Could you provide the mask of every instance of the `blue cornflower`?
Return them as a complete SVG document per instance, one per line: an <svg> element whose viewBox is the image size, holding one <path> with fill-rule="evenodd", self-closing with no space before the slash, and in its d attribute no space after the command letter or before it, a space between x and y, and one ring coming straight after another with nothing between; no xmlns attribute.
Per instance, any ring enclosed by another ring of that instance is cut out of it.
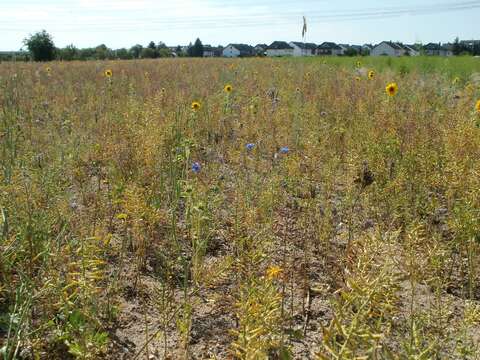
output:
<svg viewBox="0 0 480 360"><path fill-rule="evenodd" d="M201 170L201 164L199 162L195 162L192 164L192 168L191 168L194 173L199 173Z"/></svg>
<svg viewBox="0 0 480 360"><path fill-rule="evenodd" d="M289 148L286 146L280 148L280 153L283 154L287 154L289 152Z"/></svg>
<svg viewBox="0 0 480 360"><path fill-rule="evenodd" d="M246 144L246 149L249 151L253 150L255 146L255 144L253 143L250 143Z"/></svg>

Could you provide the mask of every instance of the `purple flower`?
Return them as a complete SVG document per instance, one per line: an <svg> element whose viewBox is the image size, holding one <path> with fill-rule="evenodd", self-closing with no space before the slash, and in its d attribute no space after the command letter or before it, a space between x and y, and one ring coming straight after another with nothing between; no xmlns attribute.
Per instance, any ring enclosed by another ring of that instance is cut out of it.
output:
<svg viewBox="0 0 480 360"><path fill-rule="evenodd" d="M249 151L253 150L255 146L255 144L253 143L250 143L246 144L246 149Z"/></svg>
<svg viewBox="0 0 480 360"><path fill-rule="evenodd" d="M287 154L289 152L289 148L286 146L280 148L280 153L283 154Z"/></svg>
<svg viewBox="0 0 480 360"><path fill-rule="evenodd" d="M195 162L193 163L191 168L194 173L199 173L201 170L201 164L199 162Z"/></svg>

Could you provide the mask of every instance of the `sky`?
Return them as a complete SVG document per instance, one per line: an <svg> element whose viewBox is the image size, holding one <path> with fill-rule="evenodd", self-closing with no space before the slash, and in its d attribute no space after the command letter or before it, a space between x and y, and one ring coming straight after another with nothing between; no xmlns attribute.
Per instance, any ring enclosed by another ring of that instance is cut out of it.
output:
<svg viewBox="0 0 480 360"><path fill-rule="evenodd" d="M18 50L23 46L22 40L30 34L43 29L51 34L57 48L72 44L78 47L93 47L103 43L112 48L130 47L136 44L146 45L151 41L157 43L161 41L171 46L186 45L199 37L204 44L225 45L229 43L268 44L275 40L302 41L301 33L304 15L307 20L306 41L318 43L325 41L354 44L377 43L385 40L400 41L407 43L450 42L457 36L461 39L480 39L480 1L466 0L335 0L115 0L0 0L0 51Z"/></svg>

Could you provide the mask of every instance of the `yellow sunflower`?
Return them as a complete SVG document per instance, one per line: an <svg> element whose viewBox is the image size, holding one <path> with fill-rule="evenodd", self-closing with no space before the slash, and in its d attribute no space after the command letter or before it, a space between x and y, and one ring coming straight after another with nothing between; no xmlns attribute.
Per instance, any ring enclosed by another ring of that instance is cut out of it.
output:
<svg viewBox="0 0 480 360"><path fill-rule="evenodd" d="M477 101L475 107L475 108L478 114L479 113L480 115L480 99L478 100Z"/></svg>
<svg viewBox="0 0 480 360"><path fill-rule="evenodd" d="M106 69L104 73L105 77L110 78L111 78L113 74L111 69Z"/></svg>
<svg viewBox="0 0 480 360"><path fill-rule="evenodd" d="M200 102L196 101L194 101L193 103L192 101L191 108L192 110L197 111L201 108L201 106Z"/></svg>
<svg viewBox="0 0 480 360"><path fill-rule="evenodd" d="M385 89L387 94L392 97L396 95L398 91L398 85L394 82L389 84L388 84Z"/></svg>
<svg viewBox="0 0 480 360"><path fill-rule="evenodd" d="M226 93L230 93L234 90L233 89L232 85L228 84L224 86L224 90Z"/></svg>
<svg viewBox="0 0 480 360"><path fill-rule="evenodd" d="M362 64L361 61L357 61L356 63L356 67L359 68L363 65Z"/></svg>
<svg viewBox="0 0 480 360"><path fill-rule="evenodd" d="M274 266L270 266L266 271L266 274L267 278L271 280L275 278L279 277L279 276L283 270L278 266L272 265Z"/></svg>
<svg viewBox="0 0 480 360"><path fill-rule="evenodd" d="M460 78L458 76L456 77L452 80L452 84L455 85L459 83L460 82Z"/></svg>
<svg viewBox="0 0 480 360"><path fill-rule="evenodd" d="M372 70L371 69L368 73L368 79L373 80L375 76L375 72Z"/></svg>
<svg viewBox="0 0 480 360"><path fill-rule="evenodd" d="M45 70L46 70L47 73L50 73L51 72L51 68L47 66Z"/></svg>

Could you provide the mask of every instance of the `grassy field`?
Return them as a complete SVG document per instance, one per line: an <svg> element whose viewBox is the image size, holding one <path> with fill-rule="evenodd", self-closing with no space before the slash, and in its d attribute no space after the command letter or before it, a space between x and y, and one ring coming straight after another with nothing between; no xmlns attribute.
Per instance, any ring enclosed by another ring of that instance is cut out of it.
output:
<svg viewBox="0 0 480 360"><path fill-rule="evenodd" d="M0 73L0 359L480 359L480 102L480 60L475 58L314 58L310 59L180 59L108 62L1 63ZM385 88L394 82L390 95Z"/></svg>

